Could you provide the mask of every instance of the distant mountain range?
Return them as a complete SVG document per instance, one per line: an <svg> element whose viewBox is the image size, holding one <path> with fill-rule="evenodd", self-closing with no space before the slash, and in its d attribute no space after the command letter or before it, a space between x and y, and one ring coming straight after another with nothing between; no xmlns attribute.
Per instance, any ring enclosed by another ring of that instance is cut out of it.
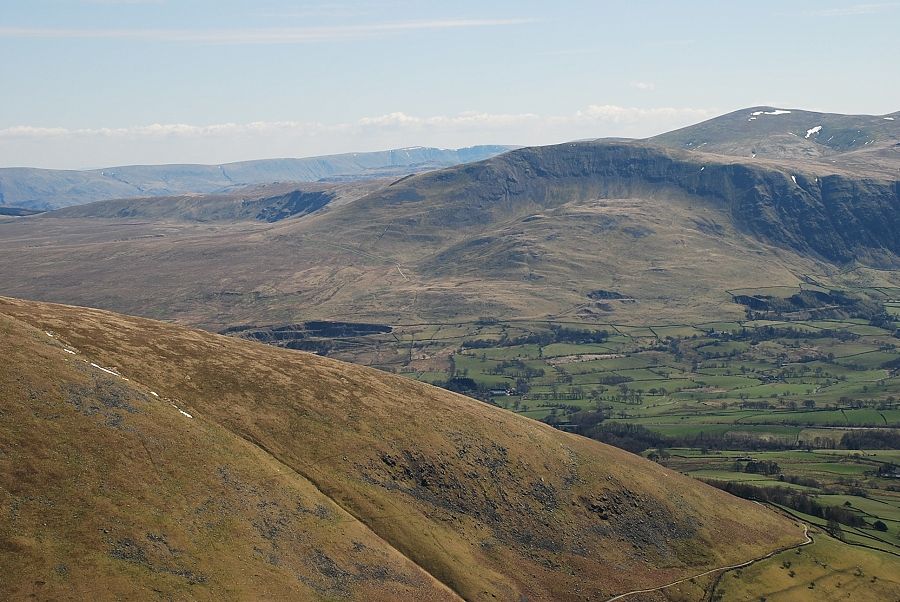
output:
<svg viewBox="0 0 900 602"><path fill-rule="evenodd" d="M216 165L183 164L123 166L81 171L26 168L0 168L0 206L48 210L101 200L132 197L169 196L187 193L203 193L220 192L248 185L281 182L341 181L403 175L484 159L514 148L510 146L488 145L456 149L416 147L377 152L351 153L316 157L255 160Z"/></svg>
<svg viewBox="0 0 900 602"><path fill-rule="evenodd" d="M646 141L590 141L518 149L484 160L408 176L353 183L277 184L226 193L103 201L29 217L7 218L0 225L0 285L7 294L94 306L217 329L243 324L284 323L299 319L371 320L383 323L476 319L481 316L545 318L562 316L597 321L685 323L713 315L735 319L745 314L725 291L741 288L796 285L813 280L824 285L900 286L900 192L897 118L823 114L756 106ZM613 291L635 302L596 302L590 295L596 290Z"/></svg>

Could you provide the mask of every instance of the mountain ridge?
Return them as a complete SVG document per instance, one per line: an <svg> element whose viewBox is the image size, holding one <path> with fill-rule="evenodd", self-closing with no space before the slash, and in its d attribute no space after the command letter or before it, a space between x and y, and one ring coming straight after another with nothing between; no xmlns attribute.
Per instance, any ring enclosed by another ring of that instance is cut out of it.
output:
<svg viewBox="0 0 900 602"><path fill-rule="evenodd" d="M671 147L743 157L751 159L762 158L816 161L833 161L848 153L863 150L871 158L890 149L900 141L900 111L883 115L850 115L763 106L742 109L695 124L649 138L650 142Z"/></svg>
<svg viewBox="0 0 900 602"><path fill-rule="evenodd" d="M485 158L515 148L510 146L483 145L456 149L442 149L426 147L413 147L383 151L329 155L317 157L250 160L223 164L207 164L130 165L86 170L59 170L19 167L0 168L0 204L31 209L52 209L94 201L130 197L167 196L185 193L202 193L219 192L240 186L289 181L347 180L407 174L411 171L422 171Z"/></svg>

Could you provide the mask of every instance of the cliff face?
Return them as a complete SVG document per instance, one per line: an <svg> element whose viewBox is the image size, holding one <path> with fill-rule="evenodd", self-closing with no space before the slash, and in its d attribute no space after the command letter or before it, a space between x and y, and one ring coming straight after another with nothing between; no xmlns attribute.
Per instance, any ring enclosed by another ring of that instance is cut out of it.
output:
<svg viewBox="0 0 900 602"><path fill-rule="evenodd" d="M689 184L688 191L703 196L715 198L727 204L736 226L768 242L807 253L812 252L829 260L839 262L858 260L865 262L890 261L890 256L900 254L900 183L865 179L858 180L839 175L815 176L749 168L741 165L710 166L707 176Z"/></svg>
<svg viewBox="0 0 900 602"><path fill-rule="evenodd" d="M480 163L409 178L363 201L370 206L400 205L413 202L430 204L429 212L414 217L421 226L470 227L554 207L575 200L654 197L672 195L710 201L728 211L736 228L771 244L813 254L835 262L860 261L891 262L900 249L900 182L856 178L840 174L817 174L782 168L747 164L703 154L668 150L642 143L620 142L588 142L518 150Z"/></svg>

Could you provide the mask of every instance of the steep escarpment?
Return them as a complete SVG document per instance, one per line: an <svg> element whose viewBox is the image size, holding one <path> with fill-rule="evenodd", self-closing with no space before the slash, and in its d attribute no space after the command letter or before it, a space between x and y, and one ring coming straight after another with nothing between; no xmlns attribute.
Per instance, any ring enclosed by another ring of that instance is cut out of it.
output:
<svg viewBox="0 0 900 602"><path fill-rule="evenodd" d="M0 300L0 332L7 359L0 367L4 419L0 425L0 498L8 511L0 516L1 569L0 594L7 597L78 595L134 598L152 595L199 599L341 599L596 600L634 589L652 587L801 541L800 528L761 506L732 497L638 457L427 385L310 355L100 311L4 299Z"/></svg>
<svg viewBox="0 0 900 602"><path fill-rule="evenodd" d="M819 256L831 261L892 261L900 251L900 240L895 234L900 226L900 186L897 181L857 178L847 174L800 167L750 164L712 155L669 150L641 143L621 142L588 142L522 149L486 161L407 179L373 195L353 207L357 215L368 207L396 206L408 225L424 228L438 226L473 228L559 206L573 201L603 198L658 198L670 195L681 198L706 199L727 210L737 228L771 244ZM402 210L403 205L417 203L428 207L428 211Z"/></svg>
<svg viewBox="0 0 900 602"><path fill-rule="evenodd" d="M900 253L900 239L896 236L900 223L900 182L852 178L835 174L818 176L807 173L755 169L745 165L709 165L702 176L691 179L685 186L685 190L693 194L716 199L726 204L737 226L768 242L805 253L813 253L834 262L858 261L893 264Z"/></svg>

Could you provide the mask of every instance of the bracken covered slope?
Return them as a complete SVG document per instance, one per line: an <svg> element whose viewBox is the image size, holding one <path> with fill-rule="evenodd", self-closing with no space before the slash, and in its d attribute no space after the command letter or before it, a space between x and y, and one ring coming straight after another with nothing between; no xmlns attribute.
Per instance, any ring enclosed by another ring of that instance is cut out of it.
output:
<svg viewBox="0 0 900 602"><path fill-rule="evenodd" d="M734 498L633 455L429 386L352 365L107 312L0 298L0 413L0 598L81 599L238 599L601 600L623 591L658 585L720 565L742 561L803 539L798 526L758 505Z"/></svg>

